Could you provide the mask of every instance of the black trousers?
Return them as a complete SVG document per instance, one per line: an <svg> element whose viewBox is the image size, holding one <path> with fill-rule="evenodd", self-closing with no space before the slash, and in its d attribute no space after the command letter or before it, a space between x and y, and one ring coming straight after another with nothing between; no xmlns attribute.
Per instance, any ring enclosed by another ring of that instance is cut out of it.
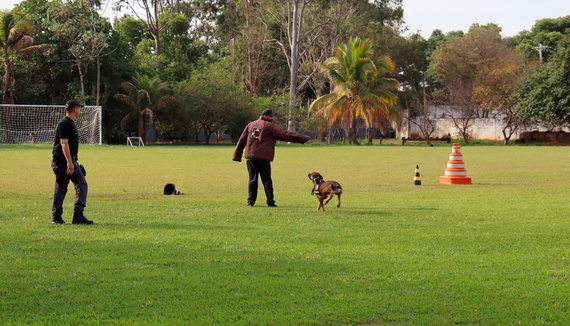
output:
<svg viewBox="0 0 570 326"><path fill-rule="evenodd" d="M247 197L248 204L253 205L256 201L257 197L258 185L258 177L260 176L265 190L266 198L266 202L268 205L272 205L276 202L274 201L273 186L271 176L271 166L269 161L257 160L251 159L247 159L247 166L249 174L248 195L248 199Z"/></svg>
<svg viewBox="0 0 570 326"><path fill-rule="evenodd" d="M74 213L83 213L86 204L88 191L88 185L82 171L77 162L74 162L74 173L68 176L65 172L56 174L56 179L54 188L54 192L52 210L52 216L55 218L61 218L63 211L63 203L67 193L69 182L73 182L75 190L75 196ZM55 164L52 159L51 166L55 169Z"/></svg>

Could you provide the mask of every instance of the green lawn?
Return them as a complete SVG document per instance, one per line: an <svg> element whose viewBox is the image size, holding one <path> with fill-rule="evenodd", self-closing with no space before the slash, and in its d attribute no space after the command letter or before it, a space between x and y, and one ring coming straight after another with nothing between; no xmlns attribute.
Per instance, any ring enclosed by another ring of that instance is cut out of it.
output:
<svg viewBox="0 0 570 326"><path fill-rule="evenodd" d="M50 148L43 146L0 146L0 325L499 325L564 325L570 320L570 147L518 146L462 146L462 153L472 185L440 185L439 178L444 172L452 146L324 146L314 145L279 145L272 166L277 208L265 207L262 187L255 207L247 208L247 175L245 163L231 162L233 146L156 147L82 146L78 157L88 170L89 196L86 216L96 222L94 226L53 226L50 221L54 177L49 166ZM316 211L317 203L307 174L315 170L344 186L343 207L336 209L336 198L328 204L326 213ZM172 181L184 194L180 196L162 196L163 186ZM63 219L71 222L73 191L70 186ZM416 164L420 169L422 186L412 185Z"/></svg>

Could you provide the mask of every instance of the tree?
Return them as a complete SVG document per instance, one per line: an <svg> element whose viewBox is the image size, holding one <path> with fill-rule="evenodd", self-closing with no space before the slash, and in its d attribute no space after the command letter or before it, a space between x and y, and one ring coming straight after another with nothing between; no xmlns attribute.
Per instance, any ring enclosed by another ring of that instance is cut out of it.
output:
<svg viewBox="0 0 570 326"><path fill-rule="evenodd" d="M313 40L319 38L322 27L318 25L308 33L303 30L306 11L312 0L286 0L284 8L276 8L276 10L270 10L272 16L279 21L286 41L277 39L272 40L280 47L287 60L290 75L289 82L289 89L290 99L288 117L288 130L295 131L295 121L293 118L293 109L297 100L297 96L299 89L303 87L308 80L307 76L301 83L298 83L298 77L299 67L301 63L301 54L300 45L302 41L310 35ZM311 47L312 43L309 41L307 47Z"/></svg>
<svg viewBox="0 0 570 326"><path fill-rule="evenodd" d="M255 21L254 17L259 12L253 9L249 0L243 0L243 4L244 22L241 34L244 40L245 46L244 45L245 50L244 57L245 61L244 78L245 86L252 95L258 92L263 63L261 59L265 53L265 49L264 42L267 37L268 32L267 27L255 24L260 24L259 20ZM231 39L232 55L235 58L236 43L236 38Z"/></svg>
<svg viewBox="0 0 570 326"><path fill-rule="evenodd" d="M231 1L225 6L223 14L218 17L218 37L226 43L228 48L227 51L232 58L231 69L237 76L241 76L241 80L235 80L241 82L245 91L253 95L261 95L268 90L268 85L280 84L273 81L267 81L272 77L272 72L281 75L279 69L272 69L275 61L271 46L265 40L272 38L268 25L263 23L263 11L261 10L249 0Z"/></svg>
<svg viewBox="0 0 570 326"><path fill-rule="evenodd" d="M209 144L212 135L216 135L216 141L219 142L224 134L228 133L237 140L244 127L252 118L252 97L241 92L238 86L233 83L234 78L226 61L220 62L210 65L192 75L190 79L181 83L177 88L177 94L179 106L183 107L185 111L194 118L192 124L196 126L196 131L203 131L206 144Z"/></svg>
<svg viewBox="0 0 570 326"><path fill-rule="evenodd" d="M145 22L139 19L136 19L130 16L124 16L114 22L114 30L120 34L123 40L128 46L131 50L135 50L137 45L145 38L148 32L146 28Z"/></svg>
<svg viewBox="0 0 570 326"><path fill-rule="evenodd" d="M417 92L413 91L404 92L404 97L402 100L402 107L407 110L407 116L403 117L405 119L418 127L422 137L428 145L431 143L431 137L436 128L436 122L433 115L432 116L431 106L437 103L437 100L434 93L427 90L427 81L425 81L422 90L421 97Z"/></svg>
<svg viewBox="0 0 570 326"><path fill-rule="evenodd" d="M397 97L392 91L397 89L398 83L395 79L388 77L394 73L395 69L392 60L385 56L373 59L372 45L367 41L352 37L348 42L337 47L336 56L327 59L323 64L319 64L320 71L329 78L334 87L332 92L317 99L310 105L309 112L328 120L329 126L338 121L344 121L350 134L350 138L353 143L358 145L356 125L358 119L362 118L368 127L376 120L385 117L396 118L397 114L395 107L397 103Z"/></svg>
<svg viewBox="0 0 570 326"><path fill-rule="evenodd" d="M298 103L288 108L294 112L286 112L287 118L293 118L297 123L307 115L305 110L297 110L300 104L330 92L330 86L323 76L317 73L315 63L334 55L336 45L347 41L350 35L364 35L368 38L379 33L377 27L397 26L402 17L401 0L340 0L336 1L322 0L298 1L296 9L293 2L264 0L256 1L239 0L226 3L216 25L218 29L218 36L227 46L227 52L233 58L232 65L237 73L239 83L243 82L246 91L261 97L287 89L291 103ZM298 39L297 48L298 58L291 53L291 43ZM296 18L297 26L291 23L295 19L294 12L302 14L302 19ZM294 33L299 38L291 38ZM291 69L296 78L292 78Z"/></svg>
<svg viewBox="0 0 570 326"><path fill-rule="evenodd" d="M519 76L514 72L520 69L521 61L511 61L506 64L506 59L514 49L510 49L500 35L501 28L493 24L484 26L474 25L467 34L449 39L447 43L442 44L432 53L430 67L434 74L435 82L439 85L438 94L450 105L449 115L465 142L470 140L470 129L475 118L487 117L498 108L493 105L500 103L496 101L492 103L488 99L484 99L486 92L498 92L498 90L492 90L497 83L498 76L503 76L503 82L506 82L510 73L512 77L509 81L511 86L516 82L515 76ZM503 103L501 107L505 113L509 104ZM506 88L501 95L495 95L499 97L508 95ZM510 64L514 65L507 69L505 68ZM481 107L482 102L488 104ZM474 96L479 92L480 96Z"/></svg>
<svg viewBox="0 0 570 326"><path fill-rule="evenodd" d="M307 87L317 71L314 62L318 62L329 55L334 55L335 44L340 40L348 38L343 30L351 19L353 24L352 28L359 33L367 28L369 24L381 26L399 21L402 17L401 0L377 0L373 1L351 0L330 1L324 0L288 0L276 5L266 5L269 16L279 23L279 35L272 40L277 44L286 58L289 71L289 87L290 100L288 116L289 120L288 130L295 130L295 121L293 117L293 111L296 106L299 93Z"/></svg>
<svg viewBox="0 0 570 326"><path fill-rule="evenodd" d="M548 63L536 66L534 71L525 79L518 84L514 96L515 100L518 104L516 109L519 116L547 124L550 128L559 127L570 126L570 35L564 37L560 42L555 52Z"/></svg>
<svg viewBox="0 0 570 326"><path fill-rule="evenodd" d="M159 16L167 9L169 1L165 0L131 0L122 0L118 0L115 4L114 9L118 11L122 10L125 7L129 8L134 15L146 23L147 29L154 41L154 55L159 56L161 52L160 32L163 28L163 23L159 20ZM144 10L144 20L139 14L139 9Z"/></svg>
<svg viewBox="0 0 570 326"><path fill-rule="evenodd" d="M517 101L512 95L518 82L523 79L527 71L528 66L525 62L525 57L522 52L503 41L497 43L493 49L488 49L488 51L496 51L493 55L494 59L489 61L486 65L482 65L478 70L477 77L474 82L473 91L473 98L476 104L486 112L496 111L495 117L501 118L504 124L502 130L505 145L507 145L511 137L524 122L517 114L516 109Z"/></svg>
<svg viewBox="0 0 570 326"><path fill-rule="evenodd" d="M96 87L95 102L98 106L100 100L101 58L107 55L104 52L108 45L110 25L106 19L102 17L87 3L79 1L73 1L66 3L54 2L48 12L49 20L45 22L46 27L58 38L60 42L66 46L79 76L79 84L81 93L80 98L84 100L87 99L85 87L87 74L92 63L96 63Z"/></svg>
<svg viewBox="0 0 570 326"><path fill-rule="evenodd" d="M166 12L159 16L164 27L160 34L161 44L163 50L159 57L160 63L160 72L162 80L179 81L186 79L199 65L199 61L204 58L208 58L209 49L206 43L200 39L194 39L189 32L191 25L190 18L178 13Z"/></svg>
<svg viewBox="0 0 570 326"><path fill-rule="evenodd" d="M18 55L24 58L37 53L44 53L50 50L51 46L46 44L36 45L32 45L34 41L32 34L36 31L36 27L24 20L17 21L11 11L0 11L0 46L2 50L4 69L4 73L2 85L2 103L7 104L14 104L14 98L13 90L15 83L15 78L12 71L10 55Z"/></svg>
<svg viewBox="0 0 570 326"><path fill-rule="evenodd" d="M532 27L530 31L522 31L510 40L514 44L530 58L537 62L541 57L544 62L548 62L550 57L555 51L562 39L569 34L570 28L570 15L557 18L546 18L538 20L536 22Z"/></svg>
<svg viewBox="0 0 570 326"><path fill-rule="evenodd" d="M380 51L394 59L399 85L397 94L399 98L399 107L404 110L400 116L404 120L417 126L426 142L430 142L429 138L435 130L435 121L430 111L432 106L435 102L435 97L432 90L432 82L427 73L428 69L428 55L431 46L434 46L435 41L427 42L420 34L415 34L405 37L401 36L397 31L387 26L383 26L377 29L381 35L378 39L379 44L375 43L375 52Z"/></svg>
<svg viewBox="0 0 570 326"><path fill-rule="evenodd" d="M181 14L185 16L192 21L189 32L190 36L194 39L199 39L210 46L219 42L219 40L216 36L216 22L226 6L230 5L234 1L222 0L195 0L193 1L169 1L172 3L169 7L170 11ZM253 5L256 2L251 1Z"/></svg>
<svg viewBox="0 0 570 326"><path fill-rule="evenodd" d="M174 102L175 98L170 94L170 90L167 83L162 81L157 77L150 77L136 73L131 82L124 82L119 85L122 92L114 95L115 99L127 105L133 109L120 121L121 130L126 131L131 120L137 117L139 118L138 129L138 136L143 138L145 142L148 142L149 134L153 124L154 112L163 109L169 104Z"/></svg>
<svg viewBox="0 0 570 326"><path fill-rule="evenodd" d="M82 97L79 74L76 69L77 65L69 50L69 45L51 32L48 27L53 18L53 7L58 5L61 1L35 0L23 0L12 11L16 17L25 17L42 31L34 34L34 44L51 44L49 55L34 56L24 59L19 56L12 56L11 61L14 74L17 78L14 93L16 100L20 103L35 104L61 104L71 97ZM132 55L120 35L114 32L110 23L95 12L97 5L96 1L82 0L86 13L88 8L92 8L95 22L100 22L98 32L105 35L106 43L110 45L99 56L95 50L87 52L93 54L91 63L85 71L84 79L85 99L95 105L98 99L103 108L103 137L111 128L107 127L118 125L117 117L122 115L112 116L120 110L111 111L105 108L117 107L117 103L105 103L116 91L117 86L120 82L130 79L134 70ZM75 29L81 29L83 25L83 17L74 17L68 20L75 25ZM84 34L90 35L92 30L83 30ZM89 35L85 41L95 40ZM67 7L71 6L73 2L66 2ZM90 42L83 42L91 49ZM101 70L100 74L96 73L99 65ZM100 58L100 65L95 64ZM100 75L100 82L96 79ZM81 67L85 66L84 60Z"/></svg>

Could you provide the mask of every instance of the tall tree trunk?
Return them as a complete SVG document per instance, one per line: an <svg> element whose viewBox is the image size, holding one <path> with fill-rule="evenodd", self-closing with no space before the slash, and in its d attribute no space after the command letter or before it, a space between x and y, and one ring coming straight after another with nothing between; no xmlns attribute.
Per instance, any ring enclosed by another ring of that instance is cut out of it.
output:
<svg viewBox="0 0 570 326"><path fill-rule="evenodd" d="M14 104L13 96L9 90L11 76L10 71L10 63L8 55L4 49L4 61L5 73L3 77L3 82L2 104ZM9 117L13 108L6 108L0 116L0 125L1 125L8 130L12 129ZM7 132L7 143L9 144L14 143L13 134L12 132Z"/></svg>
<svg viewBox="0 0 570 326"><path fill-rule="evenodd" d="M149 142L150 131L151 131L153 124L153 111L149 108L145 108L145 109L141 111L139 120L138 135L139 137L143 138L145 144Z"/></svg>
<svg viewBox="0 0 570 326"><path fill-rule="evenodd" d="M9 55L5 49L4 52L4 63L5 73L3 79L3 89L2 104L14 104L14 99L12 91L9 89L15 85L15 81L11 73L11 64L9 59Z"/></svg>
<svg viewBox="0 0 570 326"><path fill-rule="evenodd" d="M147 11L147 20L150 32L154 40L155 44L155 53L158 58L161 52L161 48L159 35L160 31L159 16L162 11L161 4L160 0L152 0L152 8L154 13L152 16L150 13L150 7Z"/></svg>
<svg viewBox="0 0 570 326"><path fill-rule="evenodd" d="M354 115L351 120L350 137L350 138L354 145L360 145L358 139L357 120L355 115Z"/></svg>
<svg viewBox="0 0 570 326"><path fill-rule="evenodd" d="M288 118L288 131L295 131L296 125L293 116L293 112L295 105L297 94L297 80L300 61L299 50L299 39L301 34L303 18L303 13L304 7L307 1L305 0L291 0L292 6L292 12L290 12L289 26L290 34L289 38L290 46L290 56L291 60L290 67L290 96ZM300 3L303 7L299 7Z"/></svg>
<svg viewBox="0 0 570 326"><path fill-rule="evenodd" d="M519 124L513 121L517 119L513 117L513 114L509 114L508 118L502 130L502 133L504 137L504 145L508 145L508 143L513 134L515 133L519 126Z"/></svg>
<svg viewBox="0 0 570 326"><path fill-rule="evenodd" d="M84 81L84 76L83 72L81 68L81 62L78 56L77 59L77 65L80 82L81 90L81 96L83 100L85 96Z"/></svg>
<svg viewBox="0 0 570 326"><path fill-rule="evenodd" d="M260 72L260 64L262 60L261 58L263 54L263 47L262 45L264 37L260 40L253 26L254 19L250 2L250 0L244 0L244 15L245 21L243 35L246 42L246 77L245 75L246 86L251 94L256 94L258 90L258 83ZM235 65L235 39L232 39L232 55Z"/></svg>
<svg viewBox="0 0 570 326"><path fill-rule="evenodd" d="M99 106L100 98L100 93L101 73L101 69L100 56L97 56L97 76L96 95L96 106Z"/></svg>

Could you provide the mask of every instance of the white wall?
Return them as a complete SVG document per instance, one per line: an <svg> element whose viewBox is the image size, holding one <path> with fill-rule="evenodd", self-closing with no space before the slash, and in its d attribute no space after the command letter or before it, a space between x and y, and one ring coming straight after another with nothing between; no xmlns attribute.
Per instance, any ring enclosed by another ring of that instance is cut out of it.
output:
<svg viewBox="0 0 570 326"><path fill-rule="evenodd" d="M459 131L455 126L452 119L449 117L458 115L457 111L451 106L432 106L430 109L430 117L435 123L435 130L431 137L443 137L449 134L454 138L461 138ZM472 139L504 140L502 131L504 124L502 118L477 118L470 121L471 126L469 130ZM402 118L399 127L397 137L412 137L412 135L421 135L419 128L416 124L409 122L407 118ZM551 131L551 129L541 125L530 125L532 126L519 127L510 139L514 140L518 139L521 133L527 131ZM552 130L554 131L569 131L568 128ZM409 113L406 109L402 114L407 117Z"/></svg>
<svg viewBox="0 0 570 326"><path fill-rule="evenodd" d="M505 140L502 133L503 123L501 119L489 118L472 119L472 125L470 129L471 138L474 139L501 140ZM458 130L454 125L452 119L434 119L436 128L431 137L440 137L445 136L449 133L454 138L461 138ZM531 125L533 126L519 127L515 133L511 136L511 140L515 140L519 138L520 133L527 131L550 131L546 127L539 125ZM414 123L409 123L407 127L401 128L401 136L410 138L412 133L419 133L419 129ZM569 131L568 128L563 128L562 131Z"/></svg>

